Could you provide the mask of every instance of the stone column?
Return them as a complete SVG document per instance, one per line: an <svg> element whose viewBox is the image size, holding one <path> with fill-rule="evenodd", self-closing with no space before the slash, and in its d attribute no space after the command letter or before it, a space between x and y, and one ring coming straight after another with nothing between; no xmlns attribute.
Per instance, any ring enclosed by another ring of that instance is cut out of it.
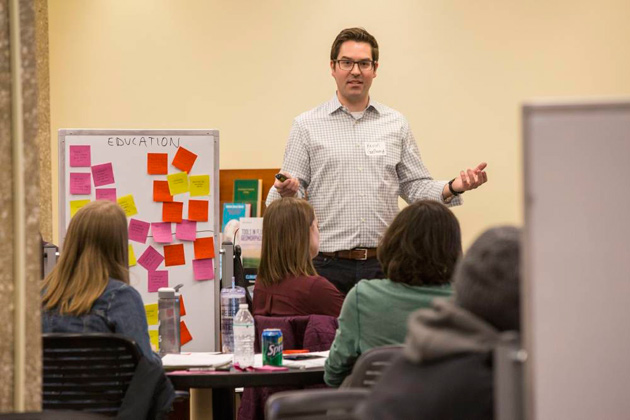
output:
<svg viewBox="0 0 630 420"><path fill-rule="evenodd" d="M0 379L0 412L41 410L41 326L39 288L41 281L41 247L39 231L39 152L37 144L38 92L36 44L35 0L0 0L0 180L0 246Z"/></svg>

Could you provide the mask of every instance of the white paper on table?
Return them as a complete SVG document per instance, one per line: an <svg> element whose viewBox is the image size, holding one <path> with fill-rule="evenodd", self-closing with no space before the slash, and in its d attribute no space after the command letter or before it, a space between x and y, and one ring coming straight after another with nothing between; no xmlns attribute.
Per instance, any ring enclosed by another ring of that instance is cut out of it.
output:
<svg viewBox="0 0 630 420"><path fill-rule="evenodd" d="M284 367L300 369L323 368L326 360L329 354L329 351L323 351L321 352L316 352L302 353L305 355L311 355L322 356L317 358L300 360L291 360L283 359L283 365ZM262 359L262 354L255 354L254 363L254 367L258 368L263 366Z"/></svg>
<svg viewBox="0 0 630 420"><path fill-rule="evenodd" d="M233 354L225 354L213 352L189 352L191 353L171 354L165 355L162 359L162 363L165 369L200 367L206 367L210 368L227 365L233 361Z"/></svg>

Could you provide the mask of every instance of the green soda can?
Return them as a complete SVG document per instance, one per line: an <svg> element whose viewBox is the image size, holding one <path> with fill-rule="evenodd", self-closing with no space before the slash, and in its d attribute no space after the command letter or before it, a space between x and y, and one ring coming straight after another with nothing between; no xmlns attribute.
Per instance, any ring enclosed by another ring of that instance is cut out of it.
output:
<svg viewBox="0 0 630 420"><path fill-rule="evenodd" d="M282 366L283 338L281 329L264 329L262 336L262 351L263 365Z"/></svg>

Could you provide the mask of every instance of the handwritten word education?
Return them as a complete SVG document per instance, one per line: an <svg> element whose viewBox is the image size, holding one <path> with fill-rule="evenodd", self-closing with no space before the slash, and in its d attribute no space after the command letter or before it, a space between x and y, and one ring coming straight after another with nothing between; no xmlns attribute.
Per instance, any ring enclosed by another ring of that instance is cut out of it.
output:
<svg viewBox="0 0 630 420"><path fill-rule="evenodd" d="M143 137L108 137L107 145L113 147L127 146L150 147L154 146L157 147L170 147L179 148L180 142L180 138L168 137L154 137L146 136L148 137L141 136Z"/></svg>

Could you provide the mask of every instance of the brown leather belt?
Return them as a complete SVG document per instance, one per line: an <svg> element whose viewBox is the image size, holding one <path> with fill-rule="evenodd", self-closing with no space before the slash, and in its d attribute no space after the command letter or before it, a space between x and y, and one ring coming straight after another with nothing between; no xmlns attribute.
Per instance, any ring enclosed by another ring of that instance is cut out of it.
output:
<svg viewBox="0 0 630 420"><path fill-rule="evenodd" d="M377 254L377 248L356 248L351 250L345 250L333 252L320 252L320 254L326 257L335 258L355 260L366 260L371 258L375 258Z"/></svg>

